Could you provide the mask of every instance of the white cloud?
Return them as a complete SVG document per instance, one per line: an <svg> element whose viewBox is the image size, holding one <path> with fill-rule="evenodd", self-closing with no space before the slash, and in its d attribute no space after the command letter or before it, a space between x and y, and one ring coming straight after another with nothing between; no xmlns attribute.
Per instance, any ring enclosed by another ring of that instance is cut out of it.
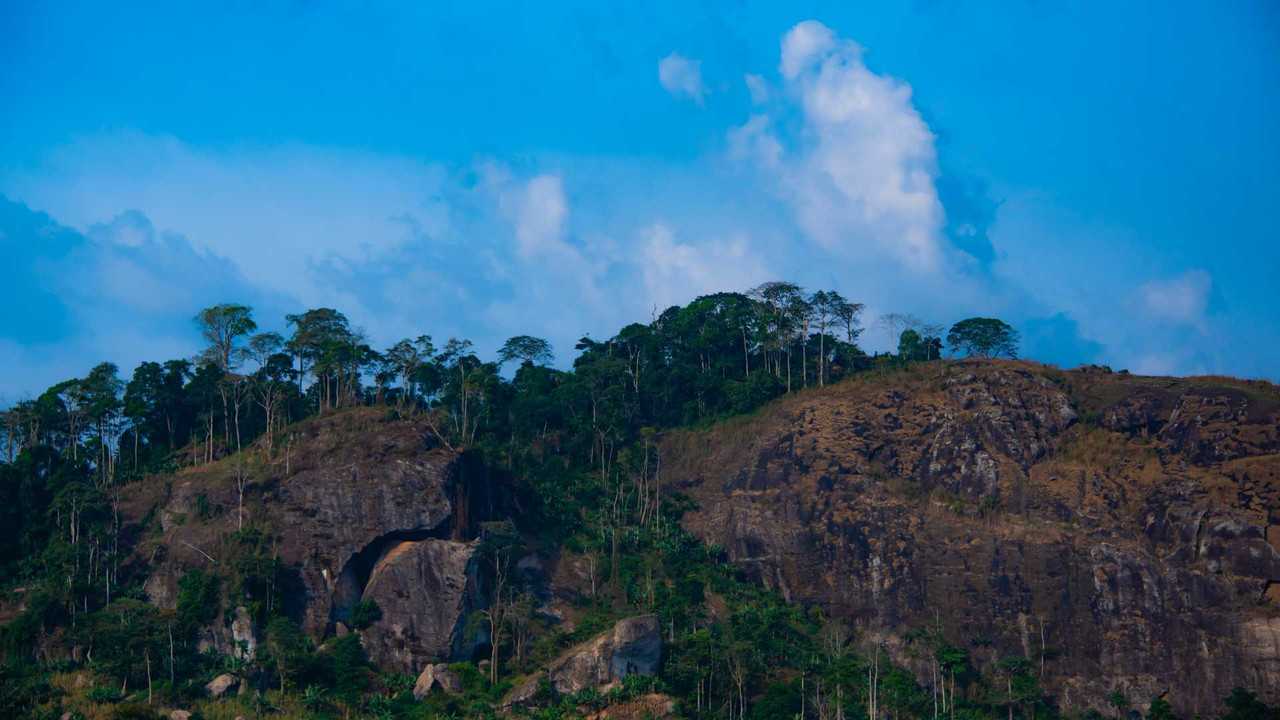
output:
<svg viewBox="0 0 1280 720"><path fill-rule="evenodd" d="M515 232L520 252L527 257L563 249L562 235L568 210L561 179L552 175L541 175L532 179L520 190L515 213Z"/></svg>
<svg viewBox="0 0 1280 720"><path fill-rule="evenodd" d="M746 237L740 235L725 241L713 241L697 244L679 242L670 228L660 222L641 231L641 271L649 300L659 312L673 305L686 303L696 296L728 290L743 290L767 279L768 275L760 254L751 247Z"/></svg>
<svg viewBox="0 0 1280 720"><path fill-rule="evenodd" d="M658 72L659 80L663 88L675 97L686 96L701 105L706 91L702 79L700 61L687 59L674 51L667 56L661 59L658 64Z"/></svg>
<svg viewBox="0 0 1280 720"><path fill-rule="evenodd" d="M1173 278L1148 282L1139 288L1139 297L1146 313L1153 318L1194 327L1205 333L1207 327L1206 313L1212 282L1210 275L1202 270L1192 270Z"/></svg>
<svg viewBox="0 0 1280 720"><path fill-rule="evenodd" d="M944 214L933 182L937 174L934 137L913 105L910 86L893 78L876 74L863 65L861 48L853 41L839 38L823 24L808 20L793 27L782 39L780 68L786 93L799 104L804 129L784 142L759 115L730 133L730 146L739 149L749 147L791 205L801 228L820 245L845 255L881 254L916 272L930 273L942 268L947 250L943 240ZM795 148L784 154L780 148Z"/></svg>
<svg viewBox="0 0 1280 720"><path fill-rule="evenodd" d="M779 69L783 77L788 80L794 80L804 70L822 57L829 54L837 45L835 34L827 27L818 21L808 20L797 24L783 37L781 59ZM844 42L856 51L860 49L848 40Z"/></svg>
<svg viewBox="0 0 1280 720"><path fill-rule="evenodd" d="M37 175L12 175L0 179L1 191L86 232L130 209L145 215L158 230L179 230L197 250L214 253L231 261L250 283L278 291L312 306L334 303L343 293L311 267L374 262L394 255L415 237L410 226L432 235L446 229L450 218L439 200L447 179L443 170L431 164L362 152L303 146L214 150L197 148L172 138L135 134L115 134L77 140L48 157ZM124 244L139 244L138 230L116 220L114 227L98 227L95 236Z"/></svg>
<svg viewBox="0 0 1280 720"><path fill-rule="evenodd" d="M753 104L757 105L761 105L767 102L770 98L771 93L768 81L759 75L747 73L744 77L744 81L747 86Z"/></svg>
<svg viewBox="0 0 1280 720"><path fill-rule="evenodd" d="M775 171L780 169L784 151L782 144L772 131L770 118L766 115L754 115L744 125L730 129L728 136L728 142L731 155L754 162L764 169Z"/></svg>

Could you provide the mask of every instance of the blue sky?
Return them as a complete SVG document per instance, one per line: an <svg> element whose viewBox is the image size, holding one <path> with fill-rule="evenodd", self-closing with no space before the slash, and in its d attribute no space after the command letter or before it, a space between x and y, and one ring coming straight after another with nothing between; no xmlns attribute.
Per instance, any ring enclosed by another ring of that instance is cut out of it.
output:
<svg viewBox="0 0 1280 720"><path fill-rule="evenodd" d="M1279 220L1280 12L1274 3L897 3L803 3L486 4L242 3L214 12L184 4L61 4L0 4L0 248L0 297L12 312L0 327L0 395L11 400L110 359L128 371L141 359L190 356L199 342L189 319L203 305L232 300L254 304L262 326L280 328L283 314L321 305L342 308L378 345L421 333L469 336L484 350L525 331L552 339L563 364L583 333L599 337L699 294L785 277L811 287L833 287L868 304L867 348L888 346L873 318L884 312L909 312L942 324L974 314L1004 316L1023 331L1025 355L1062 365L1101 362L1142 372L1280 377Z"/></svg>

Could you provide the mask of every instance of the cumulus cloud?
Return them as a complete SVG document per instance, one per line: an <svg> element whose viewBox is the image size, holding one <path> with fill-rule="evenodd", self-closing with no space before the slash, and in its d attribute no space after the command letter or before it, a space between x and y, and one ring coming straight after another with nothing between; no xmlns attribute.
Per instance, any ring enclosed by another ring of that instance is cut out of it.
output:
<svg viewBox="0 0 1280 720"><path fill-rule="evenodd" d="M766 103L770 98L771 93L768 81L759 75L749 73L744 76L744 81L748 89L753 104L758 105Z"/></svg>
<svg viewBox="0 0 1280 720"><path fill-rule="evenodd" d="M686 96L701 105L706 91L703 84L700 61L687 59L675 51L660 60L658 64L658 72L659 80L663 88L676 97Z"/></svg>
<svg viewBox="0 0 1280 720"><path fill-rule="evenodd" d="M57 299L50 303L23 292L16 305L24 308L23 318L0 329L0 354L7 371L0 381L0 397L12 400L61 380L83 374L90 365L103 361L115 362L126 375L142 360L190 356L195 348L194 310L212 302L238 300L254 304L266 312L284 310L269 293L248 284L228 260L194 247L183 235L157 231L145 213L126 211L81 233L0 196L0 236L13 245L39 249L26 257L10 254L4 278L31 279ZM58 330L56 335L31 337L21 331L24 320Z"/></svg>
<svg viewBox="0 0 1280 720"><path fill-rule="evenodd" d="M782 49L779 69L783 77L788 80L795 80L804 69L822 57L829 54L838 45L834 33L827 27L818 21L810 20L796 24L782 39ZM860 53L858 46L854 45L850 49Z"/></svg>
<svg viewBox="0 0 1280 720"><path fill-rule="evenodd" d="M673 163L647 158L535 156L446 166L421 159L315 146L201 148L167 137L119 134L79 139L26 169L0 168L0 191L56 218L57 222L0 200L0 240L11 267L0 270L0 296L41 313L40 323L16 317L0 329L0 365L15 368L0 389L47 384L74 364L81 373L97 360L189 356L197 343L189 318L202 305L231 300L253 303L264 326L278 329L282 314L320 305L340 308L378 344L420 333L469 336L485 354L510 335L530 332L553 340L563 363L582 334L600 336L706 292L745 289L768 279L791 279L811 288L834 288L868 305L868 320L885 311L910 312L939 323L977 314L1003 316L1021 327L1031 354L1068 363L1096 360L1139 369L1185 371L1223 366L1214 349L1222 319L1208 312L1213 281L1201 270L1137 285L1131 268L1151 266L1151 257L1128 251L1126 237L1020 196L998 206L987 200L985 184L954 184L938 168L934 136L916 108L908 84L867 68L862 47L818 22L796 24L780 40L776 69L744 76L753 107L735 127L723 127L725 146L692 161ZM698 62L673 53L659 62L659 81L672 95L702 103L707 94ZM890 349L877 335L867 333L868 349Z"/></svg>
<svg viewBox="0 0 1280 720"><path fill-rule="evenodd" d="M698 244L678 241L670 228L660 222L641 231L641 271L648 298L659 311L676 304L682 304L699 295L735 289L744 289L768 279L768 274L759 254L744 236Z"/></svg>
<svg viewBox="0 0 1280 720"><path fill-rule="evenodd" d="M1206 315L1212 283L1210 275L1202 270L1192 270L1172 278L1148 282L1139 287L1139 296L1143 309L1153 318L1194 327L1203 332L1208 328Z"/></svg>
<svg viewBox="0 0 1280 720"><path fill-rule="evenodd" d="M562 252L566 249L562 240L568 208L561 179L553 175L540 175L530 180L520 188L514 201L515 207L508 210L513 220L519 251L528 258L539 254Z"/></svg>
<svg viewBox="0 0 1280 720"><path fill-rule="evenodd" d="M795 137L784 137L758 115L730 133L731 147L751 150L791 205L801 228L820 245L847 255L870 253L881 254L917 272L936 272L944 266L946 248L943 239L944 214L935 186L937 166L933 135L912 103L910 86L894 78L872 72L862 61L862 47L813 20L795 25L782 39L780 66L784 92L798 104L803 126Z"/></svg>
<svg viewBox="0 0 1280 720"><path fill-rule="evenodd" d="M311 305L331 304L342 295L338 287L312 269L345 264L373 262L394 255L412 239L411 224L430 234L443 232L449 219L439 200L448 177L440 167L417 161L362 152L304 146L212 150L199 148L169 137L125 133L79 139L47 157L37 173L9 175L0 180L0 191L22 200L73 227L86 230L131 209L147 216L155 227L182 232L196 248L229 259L252 284L274 288ZM126 226L111 230L116 243L139 242Z"/></svg>

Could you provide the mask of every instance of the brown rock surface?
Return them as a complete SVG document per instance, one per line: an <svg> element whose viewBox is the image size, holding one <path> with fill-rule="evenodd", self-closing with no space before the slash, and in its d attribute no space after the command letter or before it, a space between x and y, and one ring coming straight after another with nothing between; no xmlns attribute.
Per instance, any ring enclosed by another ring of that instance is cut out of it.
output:
<svg viewBox="0 0 1280 720"><path fill-rule="evenodd" d="M205 688L210 697L217 698L233 692L239 688L241 683L240 678L234 675L224 673L216 677L206 684Z"/></svg>
<svg viewBox="0 0 1280 720"><path fill-rule="evenodd" d="M479 644L488 640L483 623L468 623L469 614L485 605L479 570L478 544L429 539L418 541L401 541L387 549L372 571L363 594L363 600L376 602L382 617L361 633L362 642L371 660L380 667L410 674L416 673L429 661L471 659Z"/></svg>
<svg viewBox="0 0 1280 720"><path fill-rule="evenodd" d="M619 620L611 630L565 651L547 666L545 671L536 674L514 689L505 700L506 705L517 705L529 701L534 695L543 676L560 695L571 695L587 688L607 689L628 675L652 675L657 671L661 656L662 639L657 618L651 614Z"/></svg>
<svg viewBox="0 0 1280 720"><path fill-rule="evenodd" d="M880 378L870 376L782 400L750 418L732 420L706 430L669 433L662 447L664 480L696 500L700 508L685 518L688 529L722 548L742 570L796 602L818 605L904 648L908 629L941 623L949 642L966 647L981 670L1010 653L1045 662L1046 684L1066 710L1107 709L1105 695L1124 686L1136 705L1164 692L1179 712L1213 714L1234 685L1247 684L1273 703L1280 699L1280 643L1276 643L1280 565L1273 527L1280 523L1280 391L1270 384L1213 378L1147 378L1107 372L1064 372L1024 362L936 363ZM897 660L915 667L905 650Z"/></svg>
<svg viewBox="0 0 1280 720"><path fill-rule="evenodd" d="M461 678L444 664L431 664L426 667L417 678L413 691L414 699L421 700L434 690L438 689L448 694L457 694L462 692L463 688Z"/></svg>
<svg viewBox="0 0 1280 720"><path fill-rule="evenodd" d="M273 546L296 584L283 592L290 611L315 638L331 633L335 622L348 622L351 610L361 598L373 569L388 549L402 542L462 538L470 532L470 493L477 485L462 477L464 463L455 452L432 447L431 436L422 420L387 419L385 409L359 408L307 420L295 426L291 437L277 444L275 455L267 462L261 447L247 452L246 467L249 478L244 499L244 524L269 527ZM137 523L154 511L161 518L162 536L142 539L134 556L150 571L145 587L154 604L171 608L176 603L178 578L192 567L216 568L219 556L240 524L236 478L238 457L184 470L169 478L156 478L126 487L121 507L126 518ZM232 619L227 616L213 630L213 646L230 645ZM419 594L422 612L433 612L431 594Z"/></svg>

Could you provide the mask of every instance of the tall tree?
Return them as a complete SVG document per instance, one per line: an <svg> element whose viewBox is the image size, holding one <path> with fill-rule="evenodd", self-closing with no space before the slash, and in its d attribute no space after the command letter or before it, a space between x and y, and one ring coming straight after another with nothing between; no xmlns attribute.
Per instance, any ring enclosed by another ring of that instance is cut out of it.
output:
<svg viewBox="0 0 1280 720"><path fill-rule="evenodd" d="M500 349L498 355L500 365L517 360L534 365L543 365L550 364L553 357L550 343L544 339L526 335L519 335L508 339Z"/></svg>
<svg viewBox="0 0 1280 720"><path fill-rule="evenodd" d="M782 378L783 372L782 360L786 359L785 373L787 389L791 390L791 369L790 362L792 346L804 314L803 308L806 304L801 287L793 283L782 281L771 281L756 287L750 294L759 301L763 321L762 325L775 353L774 364L774 375Z"/></svg>
<svg viewBox="0 0 1280 720"><path fill-rule="evenodd" d="M954 351L970 356L989 358L1003 356L1016 359L1019 333L1007 323L999 319L974 317L963 320L953 325L948 334L946 342Z"/></svg>
<svg viewBox="0 0 1280 720"><path fill-rule="evenodd" d="M252 309L248 306L236 304L220 304L200 310L195 319L203 337L209 345L205 352L206 360L215 364L226 373L232 371L236 360L236 352L238 341L258 328L252 317Z"/></svg>
<svg viewBox="0 0 1280 720"><path fill-rule="evenodd" d="M284 347L285 342L282 336L274 332L263 332L251 337L245 350L245 356L254 362L257 368L251 379L251 383L257 404L263 409L268 453L273 450L274 429L278 421L278 410L282 401L286 395L292 379L292 363L289 357L281 352Z"/></svg>
<svg viewBox="0 0 1280 720"><path fill-rule="evenodd" d="M416 402L416 386L422 368L433 361L435 350L431 337L427 335L422 335L414 339L402 339L386 351L383 356L383 361L388 371L400 380L402 391L400 402L408 401L411 408Z"/></svg>
<svg viewBox="0 0 1280 720"><path fill-rule="evenodd" d="M309 368L317 380L317 407L322 410L331 405L335 396L342 363L351 344L352 333L347 318L340 312L331 308L320 308L286 316L287 322L294 327L294 331L286 346L298 359L298 374L299 392L302 392L302 384Z"/></svg>

